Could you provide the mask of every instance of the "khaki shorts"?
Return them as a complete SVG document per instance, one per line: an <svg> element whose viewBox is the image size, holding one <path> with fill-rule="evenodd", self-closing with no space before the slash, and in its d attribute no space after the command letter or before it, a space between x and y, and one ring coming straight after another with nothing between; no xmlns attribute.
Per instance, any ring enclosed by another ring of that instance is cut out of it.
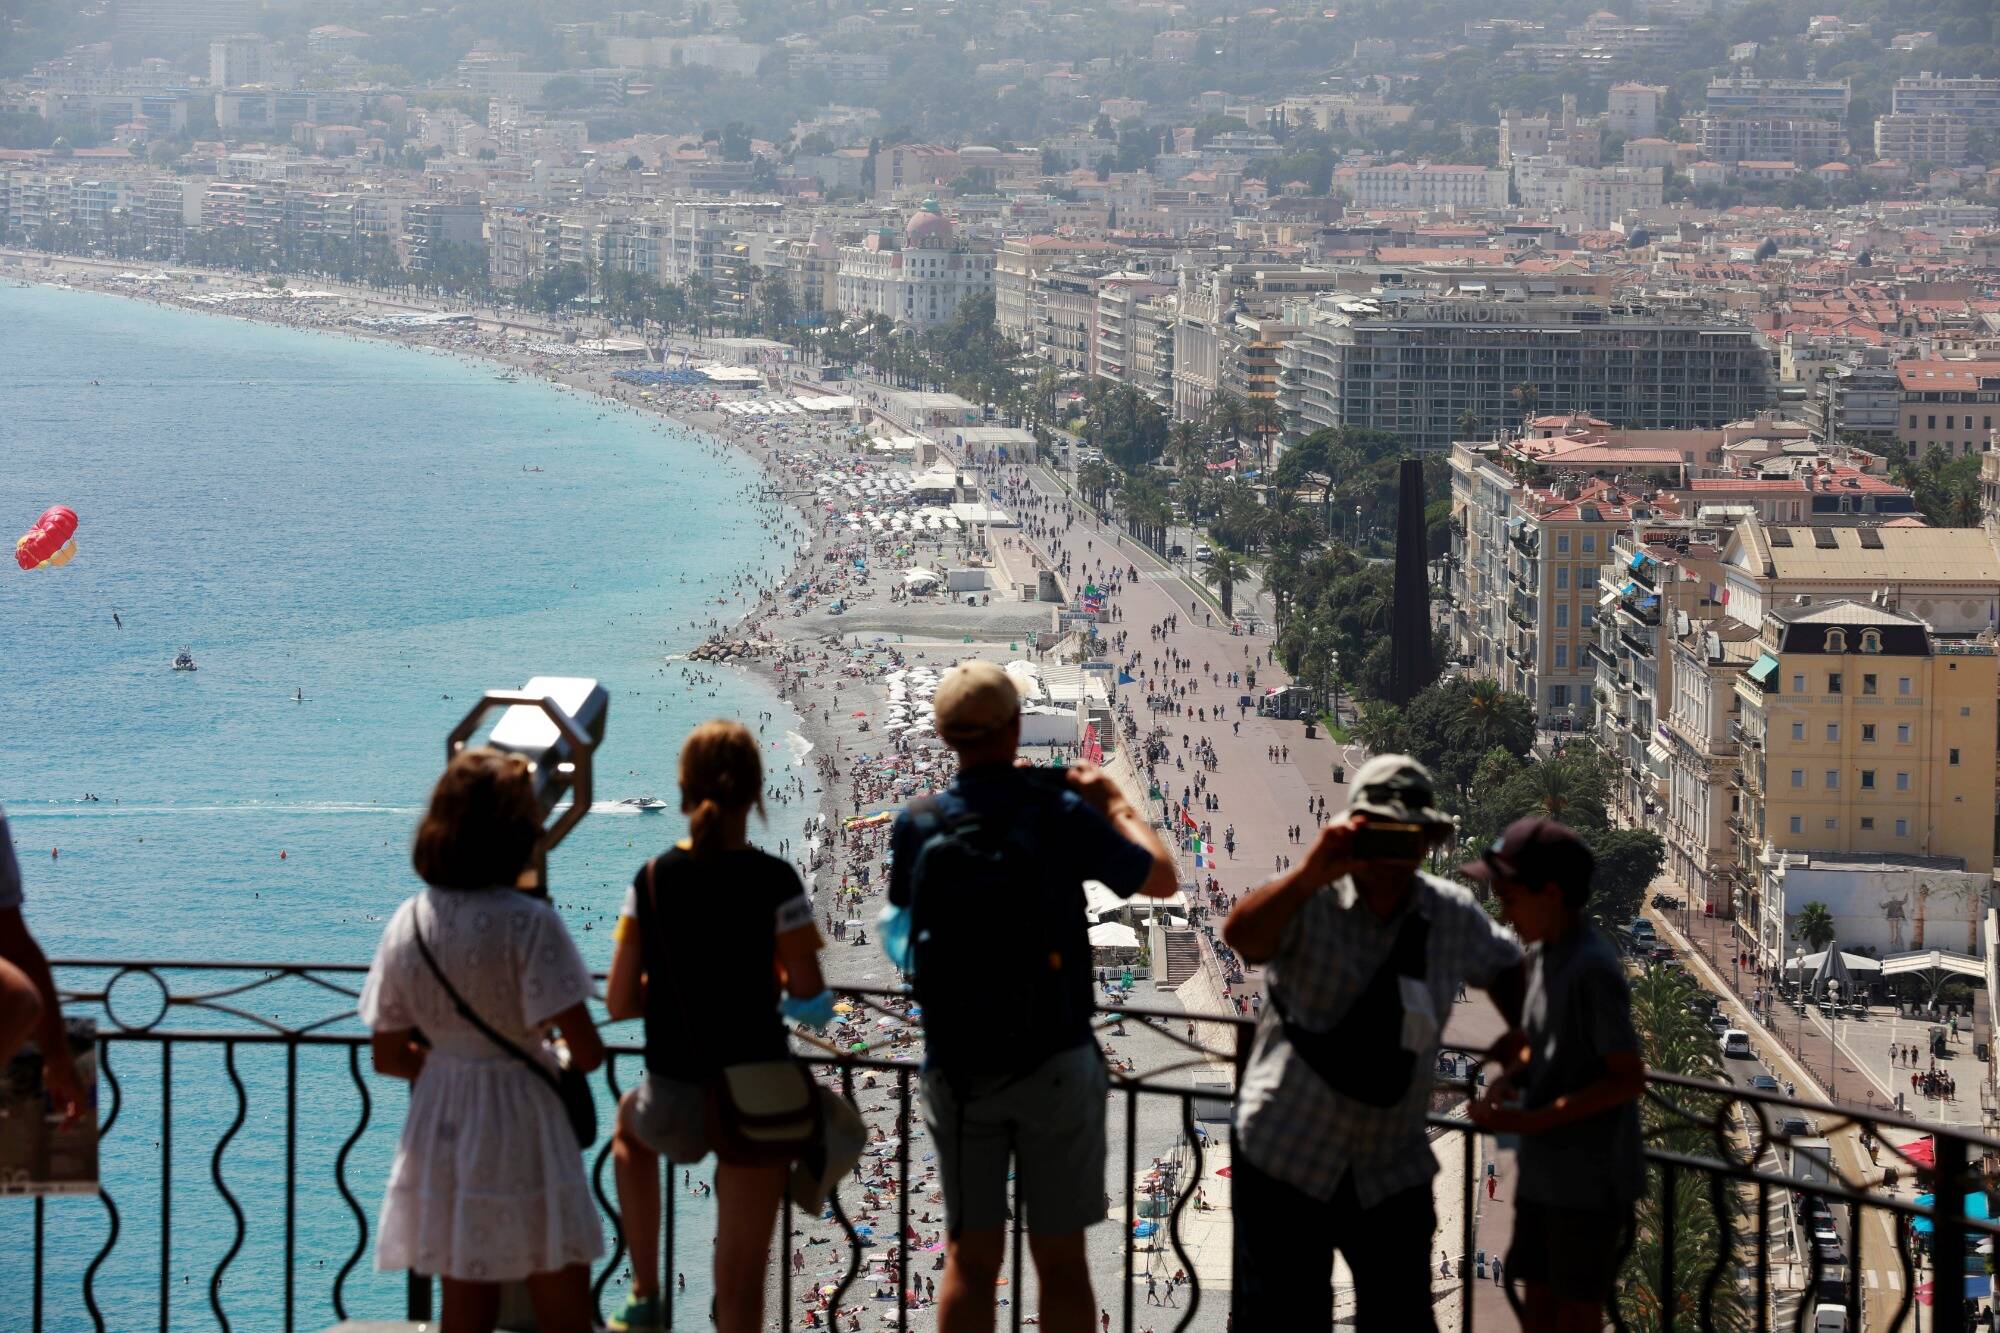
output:
<svg viewBox="0 0 2000 1333"><path fill-rule="evenodd" d="M1056 1235L1078 1232L1106 1218L1106 1100L1110 1079L1095 1045L1085 1044L1053 1055L1033 1072L961 1103L939 1072L927 1071L922 1080L924 1117L934 1140L950 1233L1003 1229L1010 1215L1009 1167L1012 1162L1026 1228L1031 1234Z"/></svg>

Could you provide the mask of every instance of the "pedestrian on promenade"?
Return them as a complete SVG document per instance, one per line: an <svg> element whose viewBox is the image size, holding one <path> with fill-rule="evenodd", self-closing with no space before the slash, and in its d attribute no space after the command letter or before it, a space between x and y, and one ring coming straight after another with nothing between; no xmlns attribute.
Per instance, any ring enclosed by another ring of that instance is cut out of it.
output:
<svg viewBox="0 0 2000 1333"><path fill-rule="evenodd" d="M1120 896L1169 897L1179 890L1175 861L1148 821L1098 766L1080 762L1063 771L1016 766L1021 701L1011 678L994 663L976 660L946 672L933 699L936 731L959 756L960 772L947 789L906 809L894 823L886 941L907 938L908 950L890 949L909 972L923 1012L926 1046L921 1102L938 1164L948 1228L947 1263L939 1301L940 1333L991 1329L1010 1212L1010 1159L1040 1286L1042 1323L1058 1330L1087 1325L1092 1295L1083 1231L1105 1219L1105 1107L1109 1079L1090 1027L1093 1006L1083 881L1095 879Z"/></svg>
<svg viewBox="0 0 2000 1333"><path fill-rule="evenodd" d="M415 838L412 863L428 887L399 906L385 929L357 1005L371 1033L374 1068L413 1085L379 1220L376 1267L436 1274L443 1278L442 1328L449 1333L487 1333L498 1324L501 1282L525 1281L539 1327L550 1333L583 1333L594 1325L588 1267L603 1251L602 1231L564 1104L551 1085L554 1061L544 1033L554 1026L568 1048L570 1066L588 1073L603 1061L603 1048L585 1006L593 988L590 973L557 912L546 900L515 888L541 837L541 814L528 763L517 756L481 746L456 754L437 784Z"/></svg>
<svg viewBox="0 0 2000 1333"><path fill-rule="evenodd" d="M42 1055L44 1089L54 1110L68 1119L88 1109L86 1092L79 1083L54 981L44 954L25 923L23 882L4 811L0 811L0 1072L8 1069L16 1052L32 1037Z"/></svg>
<svg viewBox="0 0 2000 1333"><path fill-rule="evenodd" d="M1437 1167L1424 1130L1442 1023L1464 981L1488 990L1510 1026L1518 1017L1523 981L1520 946L1463 888L1418 871L1429 850L1454 836L1454 822L1436 808L1431 775L1411 757L1390 754L1371 758L1356 776L1345 813L1320 829L1299 867L1243 896L1224 924L1224 941L1249 963L1264 963L1268 1018L1261 1018L1236 1107L1234 1308L1251 1328L1330 1328L1333 1251L1342 1251L1356 1283L1356 1326L1360 1333L1432 1331L1428 1247L1436 1222L1428 1183Z"/></svg>
<svg viewBox="0 0 2000 1333"><path fill-rule="evenodd" d="M1514 1231L1507 1264L1523 1287L1523 1328L1529 1333L1579 1333L1601 1329L1644 1179L1638 1108L1645 1075L1624 968L1610 940L1584 917L1595 861L1578 834L1554 820L1532 817L1517 821L1462 874L1493 886L1505 917L1528 947L1528 980L1518 1044L1505 1054L1503 1071L1471 1109L1471 1119L1489 1132L1519 1135Z"/></svg>
<svg viewBox="0 0 2000 1333"><path fill-rule="evenodd" d="M659 1280L660 1156L689 1165L716 1151L715 1327L723 1333L750 1333L761 1328L771 1234L786 1187L789 1162L740 1150L726 1123L734 1099L723 1094L725 1069L783 1067L790 1057L781 1015L824 1027L834 1015L818 962L821 939L802 883L792 865L747 843L748 816L762 813L763 780L757 740L738 722L716 720L693 729L678 759L682 809L689 817L689 838L639 869L621 907L605 1003L613 1019L645 1018L645 1071L637 1087L622 1097L613 1144L622 1226L632 1261L631 1293L608 1327L638 1333L664 1327ZM842 1116L838 1098L815 1087L826 1127L819 1154L838 1158L831 1174L842 1175L859 1156L858 1116ZM852 1155L827 1141L843 1135L854 1139Z"/></svg>

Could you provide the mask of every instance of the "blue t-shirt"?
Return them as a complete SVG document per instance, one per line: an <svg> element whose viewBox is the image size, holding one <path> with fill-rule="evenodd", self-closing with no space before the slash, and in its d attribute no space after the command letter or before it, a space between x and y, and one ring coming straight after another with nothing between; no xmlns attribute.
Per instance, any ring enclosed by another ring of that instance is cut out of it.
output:
<svg viewBox="0 0 2000 1333"><path fill-rule="evenodd" d="M21 909L24 899L22 878L4 811L0 808L0 911Z"/></svg>
<svg viewBox="0 0 2000 1333"><path fill-rule="evenodd" d="M1073 790L1055 785L1052 771L985 766L961 772L952 785L934 798L937 814L947 820L969 811L1013 826L1025 844L1036 851L1036 873L1057 877L1058 900L1063 902L1064 955L1088 959L1090 954L1083 882L1096 879L1122 898L1128 898L1142 886L1152 871L1152 852L1126 838ZM899 815L891 831L890 903L908 909L912 901L910 876L923 842L907 810ZM1079 1017L1071 1032L1050 1035L1050 1054L1092 1041L1088 1017L1093 1008L1090 968L1069 969L1075 989L1070 1010ZM1006 995L1006 984L997 981L995 995Z"/></svg>

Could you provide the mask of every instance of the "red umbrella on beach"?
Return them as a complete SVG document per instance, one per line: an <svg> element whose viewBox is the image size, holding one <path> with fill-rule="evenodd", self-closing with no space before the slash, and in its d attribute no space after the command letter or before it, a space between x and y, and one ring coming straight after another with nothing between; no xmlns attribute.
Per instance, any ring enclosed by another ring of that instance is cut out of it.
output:
<svg viewBox="0 0 2000 1333"><path fill-rule="evenodd" d="M850 715L853 717L866 717L868 715L866 710L856 710Z"/></svg>

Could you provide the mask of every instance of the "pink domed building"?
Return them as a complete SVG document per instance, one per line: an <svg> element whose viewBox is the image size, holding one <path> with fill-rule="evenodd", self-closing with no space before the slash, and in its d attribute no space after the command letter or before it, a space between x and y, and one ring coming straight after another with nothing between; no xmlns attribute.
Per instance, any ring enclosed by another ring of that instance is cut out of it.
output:
<svg viewBox="0 0 2000 1333"><path fill-rule="evenodd" d="M924 200L906 221L900 235L888 226L869 232L859 245L841 247L837 277L838 304L843 313L867 316L879 314L921 330L949 321L965 299L993 289L994 256L990 250L973 248L956 240L953 225L935 197Z"/></svg>

